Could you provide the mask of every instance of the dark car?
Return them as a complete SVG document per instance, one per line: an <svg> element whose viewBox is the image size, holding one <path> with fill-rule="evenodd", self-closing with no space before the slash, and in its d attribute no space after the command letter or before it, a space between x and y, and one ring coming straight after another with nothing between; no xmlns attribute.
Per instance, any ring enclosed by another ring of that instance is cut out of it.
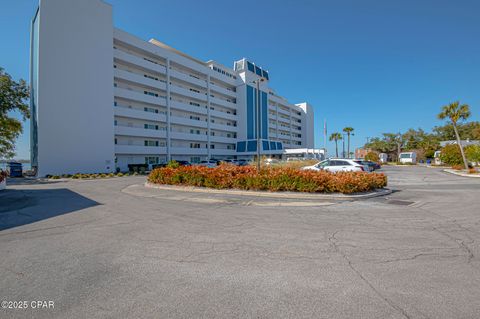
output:
<svg viewBox="0 0 480 319"><path fill-rule="evenodd" d="M364 161L358 161L359 164L366 165L370 168L370 171L373 171L381 168L380 164L377 163L372 161L368 161L362 160Z"/></svg>
<svg viewBox="0 0 480 319"><path fill-rule="evenodd" d="M191 166L191 163L187 161L181 160L176 160L177 163L181 166Z"/></svg>

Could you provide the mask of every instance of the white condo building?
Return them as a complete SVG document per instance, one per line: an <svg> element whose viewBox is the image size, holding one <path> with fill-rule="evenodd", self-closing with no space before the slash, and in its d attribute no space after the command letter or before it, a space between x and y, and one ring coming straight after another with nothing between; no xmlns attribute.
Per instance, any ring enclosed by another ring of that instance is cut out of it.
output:
<svg viewBox="0 0 480 319"><path fill-rule="evenodd" d="M270 75L266 70L247 59L236 60L233 69L211 60L203 62L156 40L145 41L113 26L112 6L100 0L40 0L38 11L32 21L31 52L31 145L32 167L36 167L38 175L84 172L108 172L117 169L126 170L128 164L157 164L173 159L197 162L207 159L250 158L256 154L257 138L257 117L259 122L261 154L278 157L287 149L299 148L310 149L314 147L314 109L307 103L293 104L276 94L269 85ZM257 80L261 94L257 94Z"/></svg>

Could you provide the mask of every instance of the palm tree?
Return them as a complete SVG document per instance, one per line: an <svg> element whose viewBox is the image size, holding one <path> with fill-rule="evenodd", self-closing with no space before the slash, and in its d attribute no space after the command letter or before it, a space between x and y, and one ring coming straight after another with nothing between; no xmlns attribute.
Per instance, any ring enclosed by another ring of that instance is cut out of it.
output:
<svg viewBox="0 0 480 319"><path fill-rule="evenodd" d="M465 168L468 169L468 165L460 138L458 131L457 126L458 121L462 121L467 119L470 115L469 105L465 104L460 105L458 100L455 102L451 103L442 107L442 112L438 114L438 118L442 120L448 118L451 122L454 130L458 145L460 149Z"/></svg>
<svg viewBox="0 0 480 319"><path fill-rule="evenodd" d="M338 140L341 140L342 138L342 134L337 132L333 133L332 133L329 138L329 141L335 141L336 151L336 157L338 157Z"/></svg>
<svg viewBox="0 0 480 319"><path fill-rule="evenodd" d="M350 136L355 134L351 133L354 131L354 128L350 127L346 127L342 130L347 134L348 141L347 139L347 152L349 158L350 156Z"/></svg>

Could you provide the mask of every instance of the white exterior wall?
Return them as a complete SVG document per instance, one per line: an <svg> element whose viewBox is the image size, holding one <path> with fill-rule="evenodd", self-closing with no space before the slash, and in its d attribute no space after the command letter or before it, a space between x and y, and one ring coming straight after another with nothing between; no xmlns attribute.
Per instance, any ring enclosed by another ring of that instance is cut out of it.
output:
<svg viewBox="0 0 480 319"><path fill-rule="evenodd" d="M39 7L38 87L37 114L38 136L38 175L84 172L106 172L114 170L113 124L113 111L112 107L113 95L113 70L111 66L113 53L112 46L113 31L111 6L97 0L41 0Z"/></svg>
<svg viewBox="0 0 480 319"><path fill-rule="evenodd" d="M235 152L236 143L246 139L246 83L256 78L255 74L235 71L213 61L203 62L191 57L156 40L145 41L121 30L113 28L111 7L99 0L40 0L40 40L38 122L38 175L84 172L104 172L119 168L126 171L128 164L161 163L172 159L193 161L214 158L242 158L253 156L252 152ZM284 142L283 148L313 148L313 108L307 104L295 105L272 93L267 81L261 83L261 90L268 93L269 111L274 112L274 134L269 133L269 140ZM271 154L282 154L280 149Z"/></svg>
<svg viewBox="0 0 480 319"><path fill-rule="evenodd" d="M309 103L304 102L296 105L303 110L302 119L303 123L302 128L302 143L308 148L314 148L314 115L313 108Z"/></svg>

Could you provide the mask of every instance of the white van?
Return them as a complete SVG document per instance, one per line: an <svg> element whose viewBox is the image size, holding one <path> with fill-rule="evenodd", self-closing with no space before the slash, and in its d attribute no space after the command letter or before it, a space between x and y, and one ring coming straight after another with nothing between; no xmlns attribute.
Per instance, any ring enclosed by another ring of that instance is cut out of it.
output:
<svg viewBox="0 0 480 319"><path fill-rule="evenodd" d="M399 154L399 159L400 163L407 163L416 164L416 152L403 152Z"/></svg>

